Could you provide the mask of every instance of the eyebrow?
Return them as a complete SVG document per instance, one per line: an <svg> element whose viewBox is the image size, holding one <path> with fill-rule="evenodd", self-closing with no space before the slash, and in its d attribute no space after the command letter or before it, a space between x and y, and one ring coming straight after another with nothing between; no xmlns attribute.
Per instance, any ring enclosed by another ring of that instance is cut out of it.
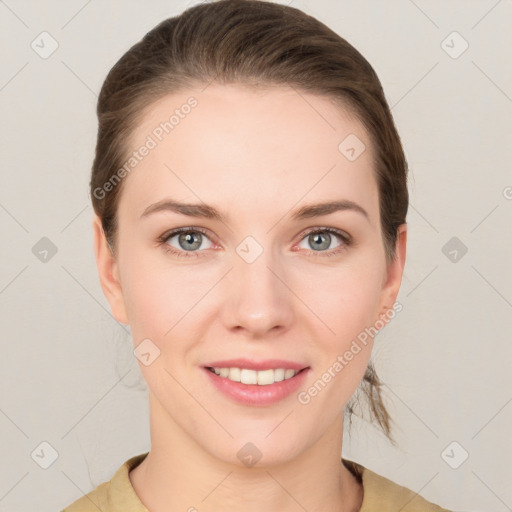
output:
<svg viewBox="0 0 512 512"><path fill-rule="evenodd" d="M184 203L171 199L165 199L147 207L142 214L141 219L154 213L164 211L171 211L185 216L205 218L219 221L225 223L226 219L217 209L207 204L189 203ZM365 209L352 200L342 200L332 201L315 204L306 205L294 211L291 218L295 221L334 213L338 211L354 211L363 215L369 221L369 215Z"/></svg>

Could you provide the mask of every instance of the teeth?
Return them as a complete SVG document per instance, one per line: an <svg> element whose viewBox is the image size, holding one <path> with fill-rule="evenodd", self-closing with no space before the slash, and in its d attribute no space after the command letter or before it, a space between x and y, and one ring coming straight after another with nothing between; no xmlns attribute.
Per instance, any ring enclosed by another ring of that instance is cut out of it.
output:
<svg viewBox="0 0 512 512"><path fill-rule="evenodd" d="M259 372L253 370L245 369L241 369L240 378L241 378L240 382L244 384L257 384L258 374Z"/></svg>
<svg viewBox="0 0 512 512"><path fill-rule="evenodd" d="M274 374L274 370L270 369L262 371L254 372L257 373L257 384L260 385L266 385L273 384L275 381Z"/></svg>
<svg viewBox="0 0 512 512"><path fill-rule="evenodd" d="M270 385L274 383L289 379L295 376L299 372L292 369L285 369L281 368L258 371L248 369L234 368L212 368L213 372L221 377L226 378L235 382L240 382L244 384L261 385Z"/></svg>
<svg viewBox="0 0 512 512"><path fill-rule="evenodd" d="M284 378L285 380L290 378L294 376L296 373L296 371L290 369L286 369L284 374Z"/></svg>
<svg viewBox="0 0 512 512"><path fill-rule="evenodd" d="M277 382L284 380L285 376L285 370L283 369L278 369L274 370L274 381Z"/></svg>
<svg viewBox="0 0 512 512"><path fill-rule="evenodd" d="M242 381L241 380L241 370L238 368L230 368L228 378L233 381L238 382Z"/></svg>

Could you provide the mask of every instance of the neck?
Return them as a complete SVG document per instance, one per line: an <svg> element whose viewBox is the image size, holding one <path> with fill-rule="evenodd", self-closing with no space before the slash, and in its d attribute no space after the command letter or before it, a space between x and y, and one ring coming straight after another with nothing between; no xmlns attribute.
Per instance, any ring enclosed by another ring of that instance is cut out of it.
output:
<svg viewBox="0 0 512 512"><path fill-rule="evenodd" d="M159 408L158 401L150 395L151 431L152 446L148 455L140 465L130 472L130 479L136 493L145 506L152 512L167 512L171 510L210 512L227 509L233 512L274 511L284 512L301 510L331 512L354 512L360 509L363 493L362 487L341 462L343 418L333 424L323 437L293 460L265 467L236 465L218 459L207 452Z"/></svg>

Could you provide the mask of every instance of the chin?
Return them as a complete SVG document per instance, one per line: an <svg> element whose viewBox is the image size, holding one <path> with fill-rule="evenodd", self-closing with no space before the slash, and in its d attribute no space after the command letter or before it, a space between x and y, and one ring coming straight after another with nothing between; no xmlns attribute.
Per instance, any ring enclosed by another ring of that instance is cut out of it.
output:
<svg viewBox="0 0 512 512"><path fill-rule="evenodd" d="M274 431L269 437L267 432L271 432L279 422L274 422L272 429L260 430L253 435L249 432L255 428L248 429L248 433L236 436L234 439L226 439L222 442L218 442L202 443L205 450L209 452L211 456L228 464L238 466L241 468L259 468L270 467L288 463L298 457L307 447L303 446L303 450L299 447L300 443L298 439L294 439L288 432L284 431L279 435Z"/></svg>

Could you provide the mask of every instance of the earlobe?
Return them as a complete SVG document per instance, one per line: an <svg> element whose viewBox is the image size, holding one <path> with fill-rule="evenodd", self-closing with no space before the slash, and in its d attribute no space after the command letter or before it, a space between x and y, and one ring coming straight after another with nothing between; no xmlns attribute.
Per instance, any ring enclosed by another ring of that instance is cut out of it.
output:
<svg viewBox="0 0 512 512"><path fill-rule="evenodd" d="M119 322L126 325L129 324L120 280L118 264L107 242L100 218L95 214L92 222L94 242L94 250L99 279L103 292L109 303L114 318Z"/></svg>

